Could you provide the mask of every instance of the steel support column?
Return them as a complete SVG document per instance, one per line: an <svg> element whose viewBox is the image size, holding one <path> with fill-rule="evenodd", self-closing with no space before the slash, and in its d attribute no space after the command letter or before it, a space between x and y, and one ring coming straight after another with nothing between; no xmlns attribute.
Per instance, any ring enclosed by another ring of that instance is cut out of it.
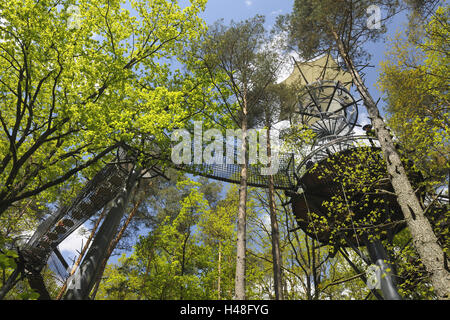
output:
<svg viewBox="0 0 450 320"><path fill-rule="evenodd" d="M380 268L380 274L379 279L382 293L385 300L402 300L395 283L394 266L388 261L390 260L386 251L380 240L374 240L372 241L367 241L366 244L372 263L376 265Z"/></svg>
<svg viewBox="0 0 450 320"><path fill-rule="evenodd" d="M113 201L112 206L106 216L104 221L94 239L80 266L68 282L68 288L63 299L68 300L84 300L88 299L89 294L95 284L99 272L100 272L102 263L106 256L108 248L111 242L116 234L133 190L140 174L140 170L134 170L124 188Z"/></svg>

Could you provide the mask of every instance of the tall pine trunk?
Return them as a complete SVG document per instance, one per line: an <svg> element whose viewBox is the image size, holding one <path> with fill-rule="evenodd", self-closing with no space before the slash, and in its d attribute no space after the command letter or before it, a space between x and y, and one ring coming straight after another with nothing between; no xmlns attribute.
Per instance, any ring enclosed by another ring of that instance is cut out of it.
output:
<svg viewBox="0 0 450 320"><path fill-rule="evenodd" d="M81 262L84 255L88 249L93 238L94 238L96 231L104 217L107 212L107 207L105 207L102 211L93 228L91 231L90 235L82 249L80 253L69 274L69 277L73 275L77 269ZM68 279L66 279L56 298L56 300L61 300L61 299L67 288L68 283L67 282Z"/></svg>
<svg viewBox="0 0 450 320"><path fill-rule="evenodd" d="M400 157L395 147L390 134L379 112L377 105L370 94L361 77L354 65L337 33L333 31L333 35L337 43L340 54L344 60L349 70L366 107L374 129L384 155L390 179L405 219L413 240L414 245L422 261L430 275L433 286L439 299L450 299L450 274L445 268L445 259L443 251L439 244L430 224L408 178Z"/></svg>
<svg viewBox="0 0 450 320"><path fill-rule="evenodd" d="M222 254L221 241L219 241L218 256L218 273L217 286L218 296L218 300L221 300L221 260Z"/></svg>
<svg viewBox="0 0 450 320"><path fill-rule="evenodd" d="M274 184L274 179L272 173L268 178L269 207L270 211L271 231L272 250L273 262L273 268L274 286L275 296L276 300L283 300L282 281L282 277L281 266L282 264L281 253L279 242L279 228L276 213L275 191ZM272 161L270 133L270 130L267 130L267 153L269 161L268 166L272 168Z"/></svg>
<svg viewBox="0 0 450 320"><path fill-rule="evenodd" d="M121 228L117 235L111 242L108 248L107 253L107 254L103 260L99 274L98 272L96 283L92 292L90 299L94 300L104 273L106 266L107 263L118 243L122 238L129 224L137 211L138 207L139 207L143 200L139 200L134 206L123 226Z"/></svg>
<svg viewBox="0 0 450 320"><path fill-rule="evenodd" d="M241 121L242 137L241 150L243 157L243 162L241 165L241 171L239 195L239 201L237 225L237 251L236 262L235 285L235 300L245 300L246 266L246 212L247 190L248 155L248 143L247 138L248 118L247 101L244 93L244 101L242 109L242 123Z"/></svg>

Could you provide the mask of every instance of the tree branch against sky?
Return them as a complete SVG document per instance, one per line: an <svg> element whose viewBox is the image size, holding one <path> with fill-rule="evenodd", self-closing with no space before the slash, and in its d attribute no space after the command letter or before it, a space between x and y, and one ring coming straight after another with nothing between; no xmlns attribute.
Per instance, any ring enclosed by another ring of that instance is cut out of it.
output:
<svg viewBox="0 0 450 320"><path fill-rule="evenodd" d="M193 0L190 7L181 8L176 1L129 1L134 14L124 8L125 1L66 1L11 1L0 4L2 23L0 27L0 93L1 97L0 112L0 214L17 201L37 194L64 182L111 153L118 143L132 143L137 133L154 134L157 138L190 114L192 108L180 108L188 101L195 98L195 83L191 81L184 82L182 74L172 77L167 65L159 62L172 59L181 53L187 40L193 41L205 28L197 14L204 8L205 0Z"/></svg>

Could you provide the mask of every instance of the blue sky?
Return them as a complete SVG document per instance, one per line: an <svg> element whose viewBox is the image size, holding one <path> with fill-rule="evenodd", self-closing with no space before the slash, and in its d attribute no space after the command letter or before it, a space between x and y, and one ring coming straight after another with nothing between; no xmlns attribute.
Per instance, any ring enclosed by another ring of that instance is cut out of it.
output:
<svg viewBox="0 0 450 320"><path fill-rule="evenodd" d="M270 29L274 25L277 15L290 13L293 7L294 0L209 0L207 4L205 12L200 16L205 20L207 24L211 24L220 19L224 19L225 24L229 23L231 20L238 21L244 20L253 17L257 14L265 15L266 19L266 27ZM385 53L388 47L388 41L385 42L371 43L366 44L366 50L372 54L371 64L375 67L366 70L366 84L375 100L381 97L381 93L375 88L375 84L378 78L380 62L385 59ZM385 38L393 37L397 31L403 29L406 22L406 15L402 13L395 17L387 26L388 31ZM360 121L367 123L368 119L364 119L364 110L360 110L363 111ZM383 101L381 100L379 105L383 107Z"/></svg>
<svg viewBox="0 0 450 320"><path fill-rule="evenodd" d="M266 16L268 25L273 24L277 15L285 14L291 11L294 1L292 0L213 0L209 0L207 4L205 12L200 16L209 24L219 19L223 18L227 24L230 20L239 21L252 17L257 14L261 14Z"/></svg>

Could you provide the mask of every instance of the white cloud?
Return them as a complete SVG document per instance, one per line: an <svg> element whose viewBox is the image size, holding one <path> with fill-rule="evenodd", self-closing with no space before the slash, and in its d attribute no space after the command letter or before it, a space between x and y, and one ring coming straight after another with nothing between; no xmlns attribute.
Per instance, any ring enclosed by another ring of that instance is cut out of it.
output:
<svg viewBox="0 0 450 320"><path fill-rule="evenodd" d="M251 0L245 0L246 7L247 6L251 6L253 3L253 1Z"/></svg>
<svg viewBox="0 0 450 320"><path fill-rule="evenodd" d="M278 15L282 13L284 11L281 9L277 9L279 10L275 10L270 13L272 15Z"/></svg>
<svg viewBox="0 0 450 320"><path fill-rule="evenodd" d="M279 71L278 78L276 82L280 83L284 81L291 75L294 70L295 66L295 64L293 60L294 59L298 62L300 62L304 60L299 56L297 52L293 51L290 52L284 55L284 58L285 62L282 66Z"/></svg>

